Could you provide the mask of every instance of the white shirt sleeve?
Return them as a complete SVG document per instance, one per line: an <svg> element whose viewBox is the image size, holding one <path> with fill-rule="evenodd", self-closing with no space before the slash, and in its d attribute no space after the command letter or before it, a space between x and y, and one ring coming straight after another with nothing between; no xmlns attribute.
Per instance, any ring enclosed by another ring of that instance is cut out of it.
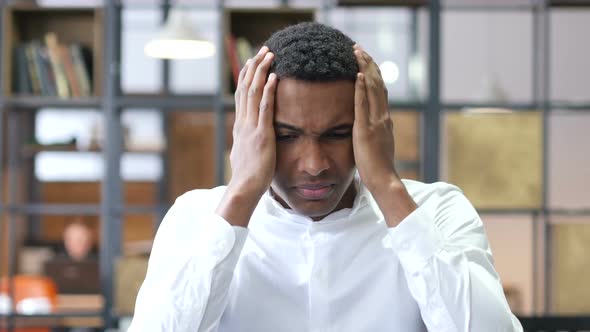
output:
<svg viewBox="0 0 590 332"><path fill-rule="evenodd" d="M517 319L511 312L503 292L499 277L494 268L492 255L485 233L482 221L469 201L457 188L450 185L434 192L438 197L430 197L399 225L389 230L394 252L398 257L403 268L412 295L419 305L423 320L429 331L476 331L480 332L491 331L497 332L522 331L522 327Z"/></svg>
<svg viewBox="0 0 590 332"><path fill-rule="evenodd" d="M221 217L212 213L199 215L199 204L179 199L166 215L157 233L149 260L147 274L137 297L134 315L129 332L173 331L175 332L216 331L222 314L227 304L229 287L239 256L248 234L247 228L233 227Z"/></svg>

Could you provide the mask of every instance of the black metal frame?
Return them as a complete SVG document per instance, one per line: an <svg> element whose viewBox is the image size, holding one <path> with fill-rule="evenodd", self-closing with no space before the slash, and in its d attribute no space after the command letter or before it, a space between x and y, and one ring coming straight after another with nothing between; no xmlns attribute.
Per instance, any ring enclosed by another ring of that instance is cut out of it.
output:
<svg viewBox="0 0 590 332"><path fill-rule="evenodd" d="M101 236L110 243L100 247L100 263L102 291L105 302L104 310L100 314L85 313L83 317L101 315L106 328L116 326L117 315L112 310L114 304L113 291L114 261L121 252L121 227L123 214L154 212L158 215L153 226L157 227L168 206L166 194L166 175L159 185L158 206L130 206L123 203L122 184L119 161L123 151L123 142L120 117L123 109L137 107L151 107L163 112L166 131L168 111L175 111L180 109L213 108L215 113L216 134L215 138L216 184L223 184L226 140L226 113L234 108L233 100L228 100L222 88L214 95L169 95L169 61L163 61L163 81L166 94L162 96L122 96L120 87L121 37L121 12L124 4L119 0L104 0L104 49L102 55L105 63L103 83L104 91L103 96L64 101L57 98L39 97L5 97L4 92L4 81L0 79L0 141L7 134L8 142L8 204L4 205L0 190L0 214L8 215L9 249L9 277L13 275L15 242L14 236L18 216L27 214L84 214L101 216ZM106 126L105 163L105 175L103 180L101 204L16 204L18 193L15 172L19 156L17 149L19 138L17 128L19 112L48 106L64 108L102 108ZM544 178L542 209L480 210L479 213L514 213L531 215L535 218L534 227L545 237L535 240L535 253L540 240L544 249L544 263L536 267L534 272L541 271L546 277L535 279L535 292L543 283L545 290L550 285L549 236L550 226L548 216L559 214L590 215L590 209L568 210L547 209L547 152L548 113L556 107L580 111L590 110L590 105L555 102L550 101L549 53L550 47L549 20L550 0L540 1L531 6L491 6L489 10L533 10L533 48L540 52L533 52L533 102L517 104L461 103L445 103L441 101L441 13L447 10L486 10L480 6L442 6L440 0L430 0L427 5L411 6L412 28L417 29L416 11L423 7L429 9L429 47L428 70L429 85L428 96L425 101L394 102L390 106L394 108L412 109L422 113L421 175L424 182L433 182L439 179L440 150L439 146L441 114L447 110L468 107L505 107L520 111L542 110L544 135L543 148ZM571 330L590 329L590 317L564 317L545 316L541 317L519 317L526 331L567 329ZM219 19L217 45L224 45L223 38L224 22ZM220 86L225 86L224 63L220 60L218 70ZM170 0L162 0L162 12L165 19L170 6ZM325 0L321 4L321 11L329 11L335 4ZM410 52L417 52L416 31L414 33ZM223 0L217 0L216 9L221 13L225 8ZM0 51L0 77L6 70ZM0 163L0 189L4 180L4 171ZM537 308L548 313L549 298L544 298L545 308ZM0 317L7 317L9 322L22 315L11 314ZM8 121L8 133L2 132L2 122ZM3 36L3 15L0 15L0 36ZM281 6L289 6L288 0L281 0ZM0 225L0 239L4 235ZM413 89L412 98L418 98ZM4 152L0 143L0 156ZM218 52L218 56L224 56L224 52ZM0 9L7 3L1 2Z"/></svg>

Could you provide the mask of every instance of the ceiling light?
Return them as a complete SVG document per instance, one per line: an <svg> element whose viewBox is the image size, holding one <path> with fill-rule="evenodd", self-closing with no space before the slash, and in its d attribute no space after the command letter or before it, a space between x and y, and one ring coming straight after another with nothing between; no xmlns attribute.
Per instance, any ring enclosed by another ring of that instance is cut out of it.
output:
<svg viewBox="0 0 590 332"><path fill-rule="evenodd" d="M157 58L172 59L195 59L209 57L215 55L215 45L212 43L203 39L192 25L186 13L179 9L172 9L165 24L157 34L155 38L151 40L145 45L144 50L146 55Z"/></svg>

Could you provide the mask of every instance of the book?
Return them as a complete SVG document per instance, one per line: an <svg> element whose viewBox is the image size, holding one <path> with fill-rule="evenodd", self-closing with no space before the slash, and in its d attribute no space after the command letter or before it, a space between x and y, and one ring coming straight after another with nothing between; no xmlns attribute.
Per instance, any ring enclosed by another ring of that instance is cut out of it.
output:
<svg viewBox="0 0 590 332"><path fill-rule="evenodd" d="M254 50L251 43L245 38L243 37L240 37L236 38L236 47L241 66L242 67L245 65L246 61L254 56Z"/></svg>
<svg viewBox="0 0 590 332"><path fill-rule="evenodd" d="M91 63L91 57L89 53L83 50L85 48L78 44L73 44L70 46L70 50L72 57L73 65L77 80L80 85L81 96L86 97L90 96L92 94L91 79L91 71L87 69L92 67L87 65Z"/></svg>
<svg viewBox="0 0 590 332"><path fill-rule="evenodd" d="M13 91L19 94L30 94L33 92L29 73L29 69L28 62L26 54L26 45L21 45L14 48L15 70L13 76Z"/></svg>
<svg viewBox="0 0 590 332"><path fill-rule="evenodd" d="M225 38L228 59L230 66L231 71L233 80L233 85L234 91L237 86L239 78L239 74L241 69L240 61L238 55L236 51L236 40L234 36L228 33Z"/></svg>
<svg viewBox="0 0 590 332"><path fill-rule="evenodd" d="M25 45L25 53L27 60L28 67L28 71L30 78L32 90L34 94L38 95L42 94L41 84L40 79L40 71L37 64L34 45L32 44Z"/></svg>
<svg viewBox="0 0 590 332"><path fill-rule="evenodd" d="M56 95L62 98L66 98L70 96L69 88L68 83L59 52L59 46L56 34L52 32L50 32L45 35L45 39L46 49L50 65L49 71L48 75L53 75L54 86L55 84Z"/></svg>
<svg viewBox="0 0 590 332"><path fill-rule="evenodd" d="M71 97L80 97L82 96L80 84L74 67L73 62L72 56L67 46L59 44L58 49L58 53L62 63L65 74L67 79Z"/></svg>
<svg viewBox="0 0 590 332"><path fill-rule="evenodd" d="M42 45L37 41L33 41L31 44L34 66L35 71L39 79L40 87L40 94L44 96L49 96L54 95L53 92L51 78L48 72L48 62L47 55L44 53Z"/></svg>

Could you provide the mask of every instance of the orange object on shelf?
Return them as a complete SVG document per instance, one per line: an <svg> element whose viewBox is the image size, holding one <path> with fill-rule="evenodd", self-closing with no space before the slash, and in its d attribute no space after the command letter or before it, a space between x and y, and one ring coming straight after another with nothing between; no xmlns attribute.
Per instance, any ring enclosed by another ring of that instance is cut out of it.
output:
<svg viewBox="0 0 590 332"><path fill-rule="evenodd" d="M57 287L53 281L47 277L37 276L18 275L12 278L12 293L14 297L13 302L13 308L17 307L22 300L44 298L48 300L51 305L51 311L54 311L57 303ZM13 330L15 332L50 332L50 328L30 328L20 327ZM3 277L0 281L0 294L9 294L9 280ZM5 326L0 326L0 332L6 332Z"/></svg>

